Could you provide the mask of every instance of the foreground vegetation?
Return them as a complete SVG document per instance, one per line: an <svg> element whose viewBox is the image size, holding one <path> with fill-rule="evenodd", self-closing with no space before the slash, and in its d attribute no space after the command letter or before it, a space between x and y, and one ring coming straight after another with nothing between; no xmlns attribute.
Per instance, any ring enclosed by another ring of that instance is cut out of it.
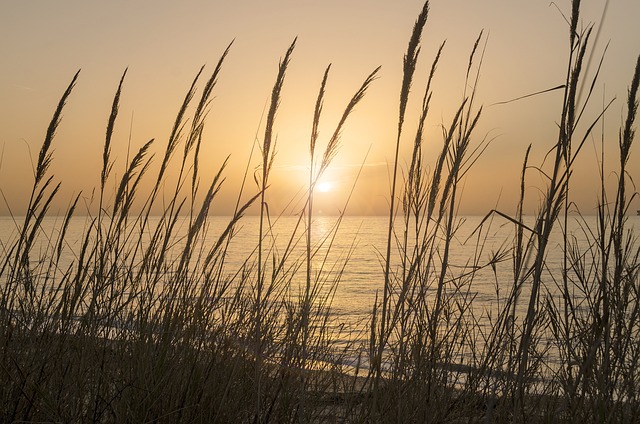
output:
<svg viewBox="0 0 640 424"><path fill-rule="evenodd" d="M463 269L450 262L450 250L459 226L460 183L488 144L474 133L483 108L476 106L473 65L481 54L481 35L472 48L464 87L470 87L444 132L439 154L434 159L423 155L423 127L429 113L432 85L443 44L433 60L423 95L416 134L402 131L428 13L427 3L416 21L404 60L390 198L388 235L378 296L366 326L350 329L369 336L338 344L340 325L330 306L347 262L331 263L312 235L314 186L337 154L341 131L378 73L374 70L353 95L323 151L318 150L318 133L329 67L320 83L310 140L308 195L284 249L275 245L268 205L269 175L274 159L275 118L295 40L280 62L262 137L257 193L239 193L236 212L211 244L207 217L223 182L224 166L203 190L197 165L207 109L228 49L196 97L203 70L195 77L178 114L155 177L150 177L149 141L136 153L113 193L106 193L112 174L111 141L125 75L119 83L108 119L96 215L88 217L80 248L70 249L67 232L80 198L76 197L54 231L45 232L42 225L61 184L48 172L56 130L77 74L59 102L39 153L27 213L16 224L18 238L4 246L0 271L0 421L5 422L517 422L636 422L640 416L640 245L627 224L630 200L637 195L626 172L634 139L640 60L633 74L627 100L627 115L620 130L618 182L615 192L605 190L603 170L596 229L584 223L582 237L567 232L572 168L585 142L607 108L578 134L577 128L592 92L578 100L591 40L591 26L578 33L580 1L574 0L569 25L570 53L557 139L549 145L548 163L530 166L528 149L523 158L520 199L515 217L492 210L476 232L477 253ZM250 207L260 210L260 225L253 252L237 270L227 264L230 242ZM472 306L474 278L480 270L496 272L496 309L482 312ZM545 174L544 196L531 226L523 222L524 187L529 172ZM498 252L484 252L484 237L493 218L513 225L513 235ZM549 274L546 262L552 231L562 231L563 261L560 274ZM400 145L410 139L414 148L407 169L401 170ZM177 161L180 171L176 182L166 177L170 162ZM510 279L497 275L497 264L511 263ZM148 194L141 191L142 180L154 181ZM340 217L324 245L340 230ZM157 217L150 212L161 203L163 212ZM355 368L346 358L358 358Z"/></svg>

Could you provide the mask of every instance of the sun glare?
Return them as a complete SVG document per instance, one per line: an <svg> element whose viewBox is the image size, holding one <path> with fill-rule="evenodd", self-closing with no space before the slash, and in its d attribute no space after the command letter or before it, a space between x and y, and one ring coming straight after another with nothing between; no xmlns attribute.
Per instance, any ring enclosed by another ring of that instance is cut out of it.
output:
<svg viewBox="0 0 640 424"><path fill-rule="evenodd" d="M327 192L331 191L333 187L332 183L328 182L319 182L317 186L317 190L321 192Z"/></svg>

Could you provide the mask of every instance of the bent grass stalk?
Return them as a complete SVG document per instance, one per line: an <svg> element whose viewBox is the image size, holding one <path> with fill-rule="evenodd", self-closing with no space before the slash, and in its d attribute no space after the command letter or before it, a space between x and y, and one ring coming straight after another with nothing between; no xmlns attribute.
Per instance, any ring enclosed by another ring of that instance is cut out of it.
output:
<svg viewBox="0 0 640 424"><path fill-rule="evenodd" d="M307 363L307 347L309 336L309 318L313 294L318 288L312 288L312 243L313 203L315 186L326 170L337 153L341 134L346 121L357 105L363 98L368 88L375 78L380 68L376 68L365 80L346 106L340 119L333 133L326 146L318 167L316 169L315 156L315 151L318 138L318 130L328 75L331 64L325 70L316 102L314 113L310 142L310 164L308 192L305 207L307 218L306 227L306 285L304 290L302 310L302 327L303 331L302 344L303 393L306 386L304 379ZM301 414L305 414L304 402ZM331 249L332 243L329 243L327 250ZM343 211L340 218L344 215Z"/></svg>
<svg viewBox="0 0 640 424"><path fill-rule="evenodd" d="M428 18L429 4L427 0L415 23L403 63L403 77L400 94L398 122L391 186L389 213L389 219L384 267L384 279L382 307L379 332L377 339L379 345L376 355L373 359L374 387L375 396L378 396L378 387L380 383L382 358L388 336L388 325L387 321L391 283L391 253L392 237L396 212L396 190L399 156L401 138L410 91L420 50L420 39Z"/></svg>

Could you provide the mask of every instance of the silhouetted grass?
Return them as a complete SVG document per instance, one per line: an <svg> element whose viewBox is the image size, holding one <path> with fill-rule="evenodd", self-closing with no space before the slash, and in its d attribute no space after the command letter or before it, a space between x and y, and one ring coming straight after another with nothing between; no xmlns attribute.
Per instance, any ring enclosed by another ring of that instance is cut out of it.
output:
<svg viewBox="0 0 640 424"><path fill-rule="evenodd" d="M308 187L294 224L276 245L276 218L269 212L269 172L274 164L276 118L288 65L294 58L295 39L280 62L267 113L255 193L240 191L235 213L217 234L210 229L208 215L224 182L226 159L209 182L200 181L199 156L210 101L231 45L225 50L195 102L204 68L198 71L180 107L155 175L151 175L151 140L141 146L115 182L111 146L127 70L120 79L107 122L96 216L77 217L78 194L60 219L51 216L49 209L61 186L49 172L56 130L79 77L76 73L57 106L39 153L25 218L14 217L17 237L4 245L0 274L0 422L635 422L640 414L640 244L627 221L631 200L638 195L628 175L634 141L640 76L640 57L633 74L618 143L617 185L614 194L606 190L602 153L601 194L595 225L580 215L580 232L567 232L572 171L584 145L609 106L578 132L599 75L600 63L583 98L580 93L590 46L591 27L578 31L580 1L573 1L569 29L570 50L565 84L557 139L549 146L548 163L532 166L529 147L524 154L516 216L492 210L467 240L476 249L466 263L454 262L451 255L465 219L458 214L462 182L491 140L476 133L483 109L475 104L484 39L482 32L471 48L462 97L445 127L435 157L426 156L424 127L437 83L437 65L446 51L444 42L435 54L422 95L415 134L407 135L404 126L421 48L421 36L427 24L428 2L418 17L404 58L385 250L381 255L380 291L366 325L342 323L330 308L352 250L338 262L330 255L343 217L317 242L313 235L315 185L337 155L343 128L377 76L378 68L368 75L347 104L321 155L319 127L329 84L329 65L322 76L311 124ZM259 209L259 228L254 247L237 266L229 263L233 241L249 207ZM542 173L547 184L534 217L524 217L525 186L531 172ZM481 273L493 275L496 295L490 310L475 307L475 284ZM497 250L488 252L487 237L497 219L514 228ZM550 237L560 231L563 259L560 269L549 266ZM68 227L82 221L85 225L78 247L69 247ZM411 158L403 171L399 153L406 138L411 144ZM173 180L168 170L176 160L179 171ZM144 180L151 180L151 191L142 191ZM344 331L358 335L345 342ZM110 181L116 188L112 195L106 191ZM43 222L56 222L51 232Z"/></svg>

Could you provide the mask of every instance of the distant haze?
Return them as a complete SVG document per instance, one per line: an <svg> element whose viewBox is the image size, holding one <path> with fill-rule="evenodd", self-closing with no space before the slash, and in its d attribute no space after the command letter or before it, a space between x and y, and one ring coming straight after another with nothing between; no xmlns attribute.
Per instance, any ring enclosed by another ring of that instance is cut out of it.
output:
<svg viewBox="0 0 640 424"><path fill-rule="evenodd" d="M267 199L273 212L297 213L296 200L307 179L309 141L315 101L325 67L332 63L319 138L323 148L347 102L368 74L381 64L379 76L346 125L337 157L328 170L315 202L319 214L335 214L342 209L355 183L347 211L352 215L384 214L389 211L389 164L393 163L403 58L414 21L423 4L421 0L394 2L380 0L160 1L5 1L0 8L0 143L2 147L0 214L23 214L33 177L32 167L58 100L78 68L80 75L53 144L54 156L50 171L63 186L54 209L63 213L74 193L83 192L82 210L93 213L96 205L92 192L99 184L105 130L116 87L124 69L128 67L113 144L114 170L109 185L115 187L134 151L153 137L157 166L182 100L201 65L206 65L202 86L228 44L234 40L216 86L203 139L200 161L202 185L206 186L229 155L220 201L215 202L211 214L232 213L243 177L248 169L244 199L257 191L253 175L260 163L258 147L249 158L256 138L261 141L264 131L263 111L269 99L281 57L297 35L298 41L285 81L275 126L277 152ZM494 207L512 214L517 202L523 158L528 144L533 144L530 164L544 168L544 156L555 143L563 93L559 90L504 104L495 104L558 86L566 77L569 47L567 16L571 14L569 1L550 2L434 0L431 5L403 139L400 164L406 168L426 79L439 44L447 40L434 82L432 103L425 136L425 160L430 164L442 143L442 126L449 126L464 93L466 68L474 42L484 28L479 50L484 51L475 105L484 107L474 145L486 137L493 141L465 178L460 213L484 214ZM605 118L586 142L575 171L570 199L586 214L591 214L599 195L599 159L604 135L607 182L615 178L618 132L626 107L627 90L640 49L639 0L612 0L600 29L604 1L583 1L580 29L594 21L594 51L582 97L583 102L605 47L609 43L600 75L576 136L579 140L606 102L616 97ZM527 178L527 213L534 212L546 178L532 167ZM640 182L640 140L635 141L630 168L630 177ZM158 170L152 166L148 175L150 183ZM471 68L475 78L479 63Z"/></svg>

